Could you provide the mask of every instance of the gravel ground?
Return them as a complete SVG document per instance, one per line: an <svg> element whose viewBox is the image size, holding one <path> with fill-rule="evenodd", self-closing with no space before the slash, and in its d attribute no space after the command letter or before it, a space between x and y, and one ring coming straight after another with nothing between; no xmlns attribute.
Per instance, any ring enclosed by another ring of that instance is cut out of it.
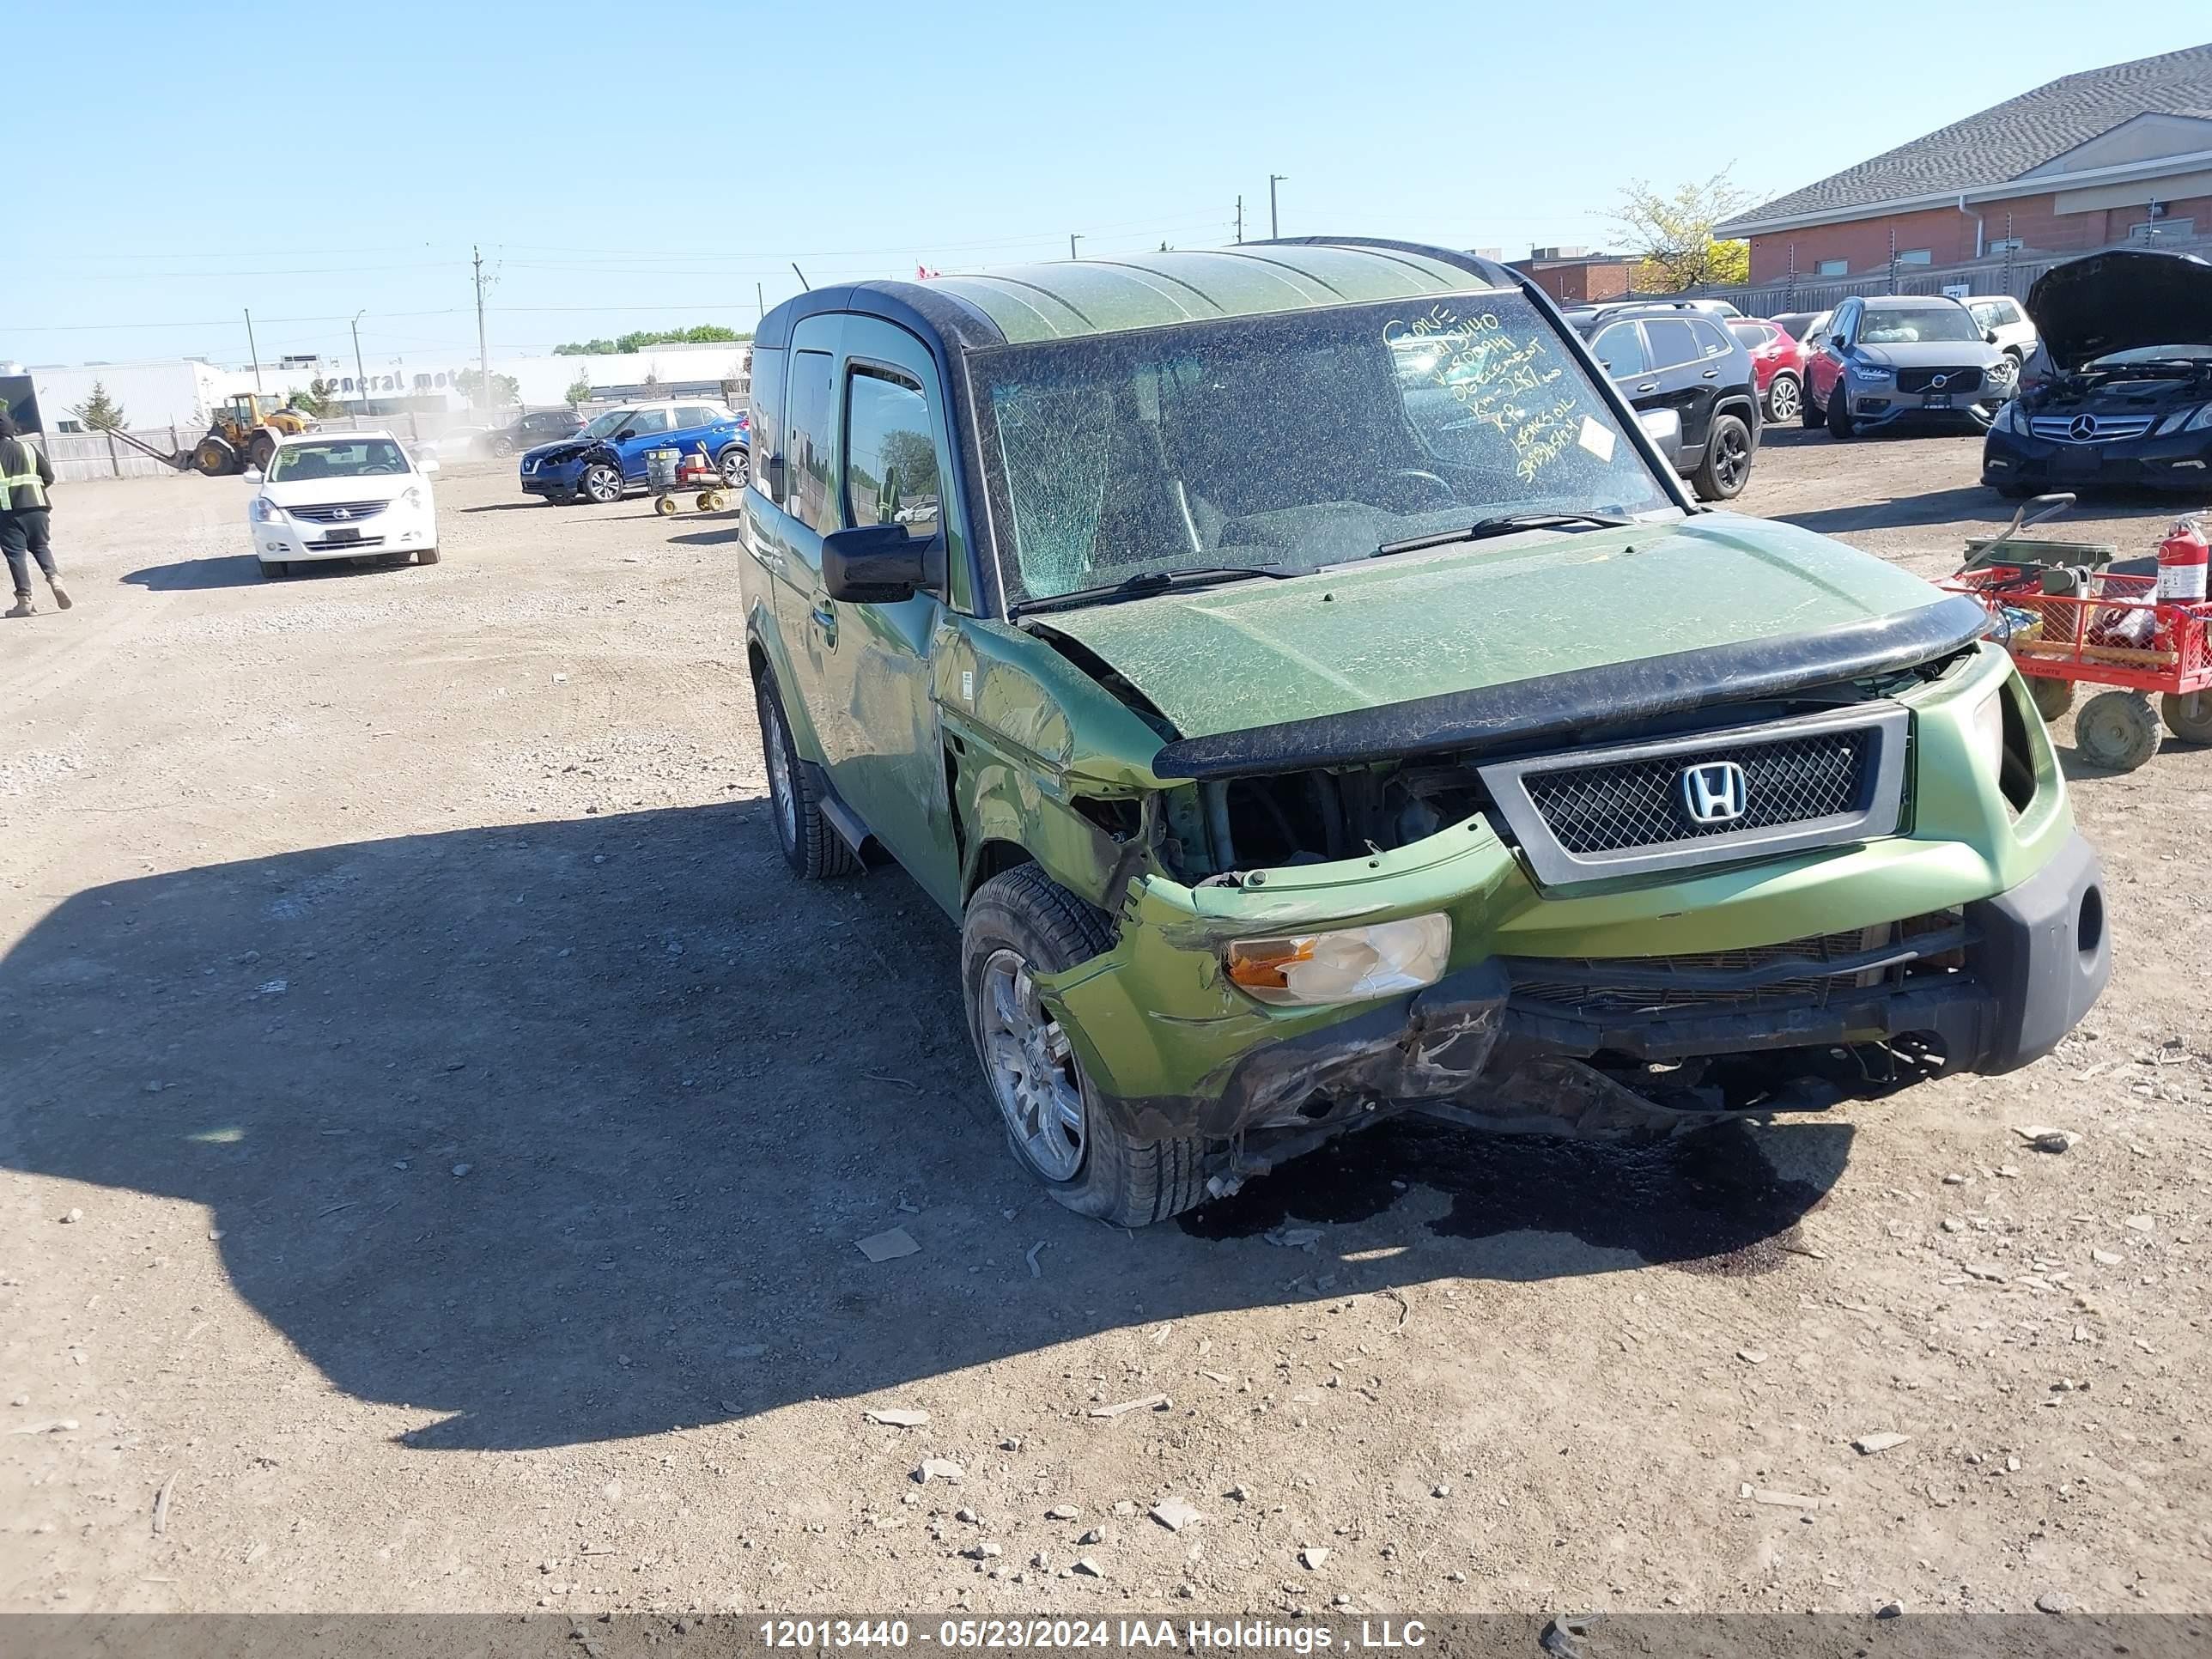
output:
<svg viewBox="0 0 2212 1659"><path fill-rule="evenodd" d="M2106 1002L2055 1056L2009 1079L1966 1079L1651 1152L1390 1127L1306 1160L1180 1224L1130 1236L1063 1213L1017 1176L975 1079L951 985L953 933L899 874L801 889L775 855L743 665L732 521L520 503L504 467L444 476L444 563L261 582L240 548L246 485L188 477L63 489L55 520L78 608L0 627L0 1609L1153 1609L1814 1608L2191 1610L2212 1602L2212 1480L2207 1480L2207 849L2212 755L2174 745L2132 777L2079 779L2075 810L2108 865L2118 963ZM1832 441L1776 432L1742 506L1818 527L1932 575L2005 509L1976 486L1971 440ZM2146 551L2171 508L2138 504L2076 521ZM919 1251L872 1266L854 1241L897 1225ZM2080 1133L2070 1152L2034 1153L2013 1130L2039 1122Z"/></svg>

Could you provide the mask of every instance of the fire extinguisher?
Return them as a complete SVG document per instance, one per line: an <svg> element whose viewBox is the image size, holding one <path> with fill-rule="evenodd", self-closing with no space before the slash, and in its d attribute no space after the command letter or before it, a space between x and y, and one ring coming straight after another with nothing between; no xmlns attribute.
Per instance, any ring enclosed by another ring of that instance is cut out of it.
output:
<svg viewBox="0 0 2212 1659"><path fill-rule="evenodd" d="M2157 563L2157 599L2162 603L2203 603L2208 596L2208 555L2212 555L2212 549L2197 521L2192 518L2178 520L2159 550Z"/></svg>

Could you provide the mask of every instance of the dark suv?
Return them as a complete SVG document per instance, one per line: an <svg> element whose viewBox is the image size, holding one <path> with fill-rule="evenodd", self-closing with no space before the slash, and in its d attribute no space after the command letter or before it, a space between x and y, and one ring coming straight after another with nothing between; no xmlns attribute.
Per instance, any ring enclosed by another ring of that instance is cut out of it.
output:
<svg viewBox="0 0 2212 1659"><path fill-rule="evenodd" d="M1702 501L1727 500L1738 495L1748 479L1760 432L1759 399L1753 357L1722 319L1686 302L1608 307L1583 317L1569 315L1620 390L1640 415L1671 411L1680 422L1669 458ZM1667 447L1665 431L1652 434Z"/></svg>

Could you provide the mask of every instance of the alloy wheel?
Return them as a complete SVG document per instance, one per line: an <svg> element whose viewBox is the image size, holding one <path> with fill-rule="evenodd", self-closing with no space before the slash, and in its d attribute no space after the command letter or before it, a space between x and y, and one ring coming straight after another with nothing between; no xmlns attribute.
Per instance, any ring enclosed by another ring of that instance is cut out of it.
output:
<svg viewBox="0 0 2212 1659"><path fill-rule="evenodd" d="M1072 1182L1081 1171L1085 1157L1086 1115L1072 1048L1064 1029L1043 1009L1029 964L1018 951L1002 947L985 962L978 986L978 1022L986 1069L1009 1131L1025 1158L1049 1182Z"/></svg>
<svg viewBox="0 0 2212 1659"><path fill-rule="evenodd" d="M605 504L618 500L621 491L620 476L613 468L601 462L586 470L584 480L584 491L595 503Z"/></svg>
<svg viewBox="0 0 2212 1659"><path fill-rule="evenodd" d="M760 700L764 752L770 786L771 802L776 815L778 832L787 849L798 844L798 807L781 714L772 696L763 696Z"/></svg>
<svg viewBox="0 0 2212 1659"><path fill-rule="evenodd" d="M719 465L726 487L733 491L744 489L749 478L749 459L745 452L733 447L724 453Z"/></svg>
<svg viewBox="0 0 2212 1659"><path fill-rule="evenodd" d="M1746 478L1750 466L1750 447L1747 437L1740 428L1731 427L1721 432L1714 470L1716 480L1730 495L1739 489Z"/></svg>
<svg viewBox="0 0 2212 1659"><path fill-rule="evenodd" d="M1778 422L1796 419L1799 416L1802 406L1802 394L1799 384L1794 376L1777 376L1770 386L1769 401L1771 418Z"/></svg>

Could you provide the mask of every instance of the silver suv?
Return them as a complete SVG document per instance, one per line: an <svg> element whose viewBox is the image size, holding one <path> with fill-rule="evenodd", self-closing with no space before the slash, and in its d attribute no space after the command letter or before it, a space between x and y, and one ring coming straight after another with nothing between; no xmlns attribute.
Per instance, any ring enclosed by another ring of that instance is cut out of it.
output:
<svg viewBox="0 0 2212 1659"><path fill-rule="evenodd" d="M1960 301L1943 296L1854 296L1839 304L1830 319L1828 335L1807 360L1803 425L1826 427L1842 440L1905 419L1983 431L2013 387L2012 362Z"/></svg>

